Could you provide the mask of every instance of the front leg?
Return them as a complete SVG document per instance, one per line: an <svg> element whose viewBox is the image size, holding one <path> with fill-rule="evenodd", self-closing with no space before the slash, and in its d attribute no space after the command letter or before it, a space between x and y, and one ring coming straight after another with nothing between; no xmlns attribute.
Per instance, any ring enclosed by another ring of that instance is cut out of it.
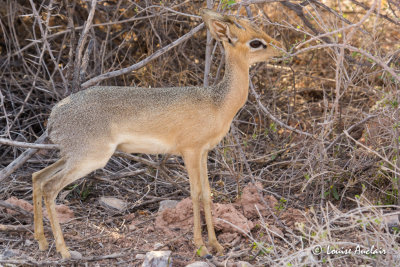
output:
<svg viewBox="0 0 400 267"><path fill-rule="evenodd" d="M219 243L216 237L214 228L212 220L211 206L212 202L211 197L211 192L208 178L207 167L207 161L208 151L203 151L201 159L201 165L200 180L202 192L202 199L203 203L206 222L207 226L209 246L210 245L219 253L223 253L224 249Z"/></svg>
<svg viewBox="0 0 400 267"><path fill-rule="evenodd" d="M190 187L191 196L193 204L194 228L193 232L194 234L194 242L197 249L198 255L202 257L209 254L208 250L204 244L202 237L201 230L200 208L201 186L200 177L201 169L201 152L197 151L188 151L183 153L183 157L188 173L189 177Z"/></svg>

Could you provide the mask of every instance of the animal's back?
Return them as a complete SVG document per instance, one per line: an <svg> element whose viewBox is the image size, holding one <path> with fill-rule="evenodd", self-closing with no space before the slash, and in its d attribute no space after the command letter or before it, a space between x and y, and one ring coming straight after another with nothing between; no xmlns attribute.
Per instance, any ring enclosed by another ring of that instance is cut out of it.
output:
<svg viewBox="0 0 400 267"><path fill-rule="evenodd" d="M50 139L61 146L61 152L73 154L76 149L83 150L92 143L98 143L111 142L120 135L138 132L144 135L150 130L154 132L154 127L161 127L166 131L172 131L168 127L179 127L179 120L183 120L189 116L187 109L200 110L204 111L205 106L212 108L216 106L212 88L190 87L150 88L120 87L93 87L71 95L59 102L53 109L49 118L48 127Z"/></svg>

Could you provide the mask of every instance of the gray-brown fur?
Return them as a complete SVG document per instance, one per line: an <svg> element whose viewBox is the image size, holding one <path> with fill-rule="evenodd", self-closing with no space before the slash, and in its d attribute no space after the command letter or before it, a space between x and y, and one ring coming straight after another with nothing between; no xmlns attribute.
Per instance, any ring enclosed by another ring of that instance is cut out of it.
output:
<svg viewBox="0 0 400 267"><path fill-rule="evenodd" d="M177 109L185 103L194 107L208 105L218 108L221 104L229 88L229 80L224 79L220 84L206 88L202 87L186 87L152 88L120 87L114 86L108 87L97 86L71 95L56 105L53 109L49 118L48 129L49 135L52 142L60 145L62 156L76 156L76 149L79 148L80 152L85 152L85 147L90 145L91 140L105 139L111 135L111 125L117 123L123 125L129 124L133 125L142 120L151 120L153 116L161 116L165 113L167 109L171 110ZM175 125L179 126L179 122Z"/></svg>

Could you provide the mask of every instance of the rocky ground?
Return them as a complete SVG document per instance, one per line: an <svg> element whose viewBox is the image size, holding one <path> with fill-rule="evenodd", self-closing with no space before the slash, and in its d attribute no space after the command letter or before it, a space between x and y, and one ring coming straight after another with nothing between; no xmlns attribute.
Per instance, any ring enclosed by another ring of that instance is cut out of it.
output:
<svg viewBox="0 0 400 267"><path fill-rule="evenodd" d="M56 207L59 220L62 225L66 242L73 252L74 261L93 259L108 256L113 258L96 261L99 265L121 263L130 256L125 262L129 265L136 266L141 265L146 259L146 253L153 251L171 251L170 257L174 262L173 266L183 266L200 261L211 265L227 264L227 266L243 266L245 259L249 267L252 262L252 255L255 251L264 249L261 244L256 244L255 237L267 227L269 230L265 240L278 242L285 235L280 227L281 222L295 229L297 225L293 222L301 223L305 221L302 211L295 209L280 210L279 200L270 195L263 195L260 184L246 186L240 198L235 203L214 203L212 209L214 225L220 242L226 250L224 255L207 259L196 256L196 249L192 241L193 215L191 198L186 198L180 201L166 200L161 202L158 212L152 214L145 212L130 213L121 215L128 204L116 198L100 198L97 204L104 209L104 219L94 218L89 214L85 216L79 216L80 211L74 212L77 207L72 202L68 205L61 204ZM48 251L40 252L33 237L31 221L27 218L32 216L33 209L32 204L24 200L11 197L4 202L10 205L8 209L3 208L1 212L4 216L16 218L27 223L15 228L1 234L4 239L20 239L17 245L5 251L2 256L2 260L7 260L11 263L45 263L51 260L60 263L54 245L49 224L45 224L46 235L52 244ZM81 208L90 210L85 204ZM44 208L44 215L47 219L47 214ZM203 235L206 241L206 230Z"/></svg>

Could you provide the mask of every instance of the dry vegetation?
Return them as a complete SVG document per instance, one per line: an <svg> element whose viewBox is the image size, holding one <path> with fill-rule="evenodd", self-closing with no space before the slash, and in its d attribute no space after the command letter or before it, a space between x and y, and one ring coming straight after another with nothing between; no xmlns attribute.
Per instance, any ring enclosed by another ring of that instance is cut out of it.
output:
<svg viewBox="0 0 400 267"><path fill-rule="evenodd" d="M228 135L209 155L209 170L215 202L224 203L234 202L247 182L262 182L264 195L275 197L279 203L268 216L260 215L257 227L233 248L229 248L227 254L259 266L352 266L364 264L371 266L400 266L399 231L386 223L387 214L397 214L400 167L399 98L400 72L400 4L397 0L295 1L234 1L220 0L213 6L225 12L249 16L265 28L266 32L284 42L290 53L282 62L258 65L252 68L249 101L237 116ZM148 87L202 85L205 69L206 30L202 29L152 61L136 64L188 33L202 22L197 10L207 5L202 1L163 1L121 0L99 1L93 9L89 1L27 1L8 1L0 4L0 137L20 142L33 143L44 133L47 119L54 104L66 96L94 84ZM182 199L188 196L189 186L181 158L142 155L130 158L113 157L105 169L97 171L65 189L58 202L66 203L75 213L75 219L64 225L67 245L85 255L93 255L80 261L97 260L100 265L139 265L134 255L150 250L155 243L168 243L161 234L151 228L160 201L164 199ZM27 162L10 170L5 168L28 149L17 146L0 145L0 200L6 200L12 196L31 201L31 174L57 159L57 150L42 150L25 158ZM48 253L38 252L33 240L31 216L18 213L11 215L0 209L0 225L17 226L25 225L17 231L0 231L0 254L12 249L20 251L19 257L9 259L0 257L0 264L60 264L54 248ZM182 235L185 246L174 241L167 246L175 255L176 262L183 265L195 260L190 231ZM210 84L218 82L223 74L223 53L221 44L211 45L211 73L206 80ZM98 205L97 198L104 195L117 197L130 203L126 212L112 214ZM326 249L321 254L312 252L329 246L333 249L379 248L387 254L364 255L353 253L349 255L328 255ZM303 219L282 220L280 214L291 209L301 211ZM127 215L134 214L138 222L136 230L129 230ZM115 259L103 259L94 257L116 252L123 252ZM265 221L275 225L284 236L277 237ZM123 70L107 76L102 74ZM90 10L95 11L91 20Z"/></svg>

